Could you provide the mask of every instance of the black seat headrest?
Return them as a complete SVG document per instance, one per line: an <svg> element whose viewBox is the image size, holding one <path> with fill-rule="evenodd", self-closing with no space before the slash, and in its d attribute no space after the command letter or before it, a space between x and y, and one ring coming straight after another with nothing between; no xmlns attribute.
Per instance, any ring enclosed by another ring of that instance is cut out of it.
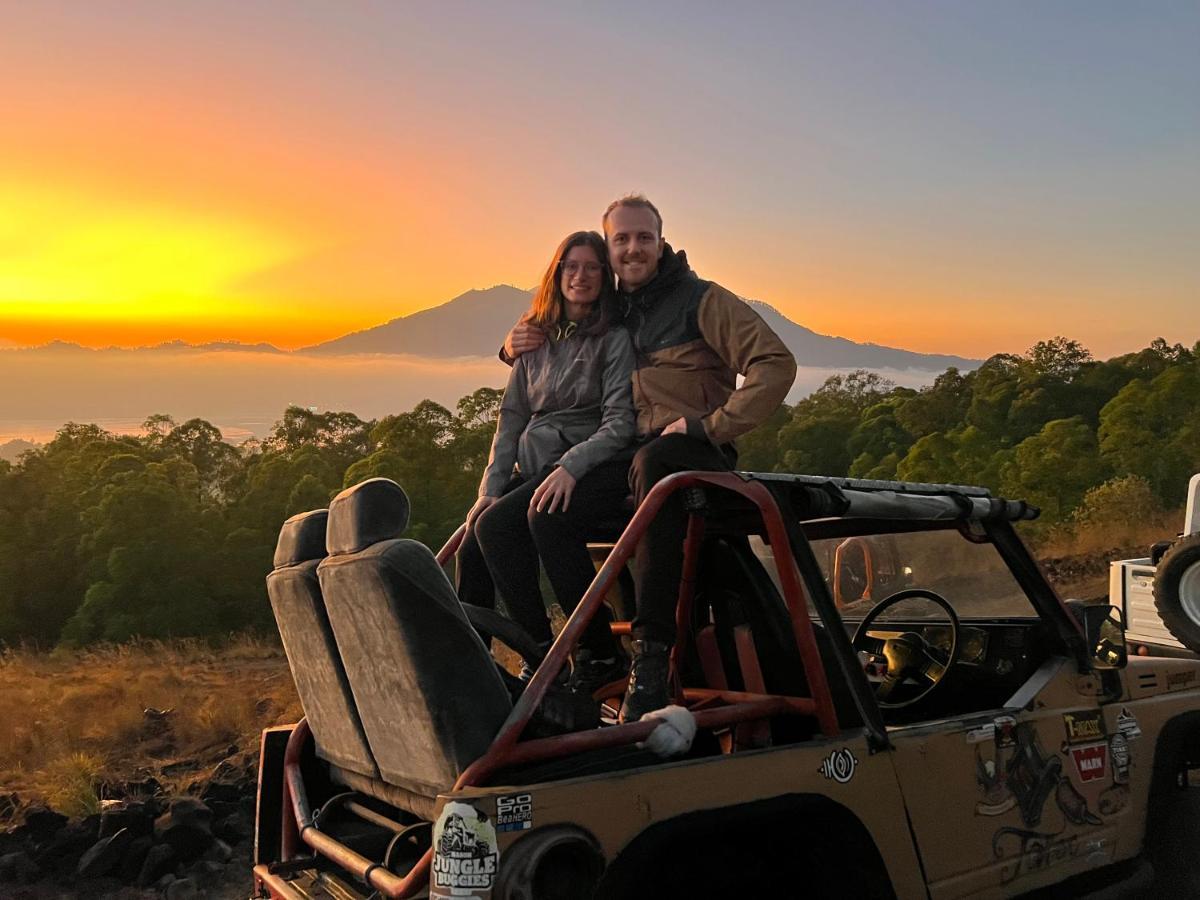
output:
<svg viewBox="0 0 1200 900"><path fill-rule="evenodd" d="M296 565L303 562L322 559L326 556L326 533L329 510L321 509L302 513L293 516L286 520L281 529L274 555L273 565L275 569Z"/></svg>
<svg viewBox="0 0 1200 900"><path fill-rule="evenodd" d="M378 542L399 538L408 526L410 507L408 497L396 482L385 478L372 478L344 490L337 495L330 504L328 524L326 532L326 547L330 555L357 553Z"/></svg>

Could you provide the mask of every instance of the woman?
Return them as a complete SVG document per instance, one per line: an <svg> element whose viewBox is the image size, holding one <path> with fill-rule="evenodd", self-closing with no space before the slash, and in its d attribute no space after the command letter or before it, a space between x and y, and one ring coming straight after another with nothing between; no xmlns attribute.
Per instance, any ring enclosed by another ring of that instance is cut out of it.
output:
<svg viewBox="0 0 1200 900"><path fill-rule="evenodd" d="M627 492L628 447L636 431L630 384L635 356L626 330L610 323L615 313L614 279L603 238L598 233L581 231L567 236L556 252L524 317L545 330L549 338L539 349L521 355L512 367L478 500L467 515L467 532L458 555L458 591L463 602L492 608L497 588L512 618L541 643L549 644L552 636L539 586L539 556L561 607L569 616L594 578L594 568L586 544L589 523L619 516ZM607 615L596 615L588 626L575 655L571 687L583 693L625 674Z"/></svg>

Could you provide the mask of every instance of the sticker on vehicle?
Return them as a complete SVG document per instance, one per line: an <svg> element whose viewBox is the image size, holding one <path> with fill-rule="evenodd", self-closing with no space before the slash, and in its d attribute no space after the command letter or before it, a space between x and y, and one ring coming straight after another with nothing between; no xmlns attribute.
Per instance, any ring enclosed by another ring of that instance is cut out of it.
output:
<svg viewBox="0 0 1200 900"><path fill-rule="evenodd" d="M533 800L531 794L525 793L516 795L503 795L497 798L496 832L505 832L527 830L532 827L533 817Z"/></svg>
<svg viewBox="0 0 1200 900"><path fill-rule="evenodd" d="M851 781L855 773L858 762L850 749L843 747L842 749L833 751L822 763L818 770L826 779L830 779L842 785Z"/></svg>
<svg viewBox="0 0 1200 900"><path fill-rule="evenodd" d="M1070 755L1082 782L1089 782L1103 779L1107 773L1107 765L1109 745L1102 742L1094 744L1070 747Z"/></svg>
<svg viewBox="0 0 1200 900"><path fill-rule="evenodd" d="M1105 736L1104 724L1099 710L1086 710L1062 714L1068 744L1090 743L1102 740Z"/></svg>
<svg viewBox="0 0 1200 900"><path fill-rule="evenodd" d="M434 827L433 836L434 855L431 884L431 897L440 900L478 898L490 892L497 873L499 856L494 825L485 813L468 804L451 801L445 805Z"/></svg>
<svg viewBox="0 0 1200 900"><path fill-rule="evenodd" d="M1142 736L1142 732L1138 723L1135 715L1126 708L1122 708L1117 717L1117 730L1129 741L1134 741Z"/></svg>
<svg viewBox="0 0 1200 900"><path fill-rule="evenodd" d="M1110 738L1110 752L1112 761L1114 784L1124 784L1128 782L1131 757L1129 742L1125 734L1119 731Z"/></svg>

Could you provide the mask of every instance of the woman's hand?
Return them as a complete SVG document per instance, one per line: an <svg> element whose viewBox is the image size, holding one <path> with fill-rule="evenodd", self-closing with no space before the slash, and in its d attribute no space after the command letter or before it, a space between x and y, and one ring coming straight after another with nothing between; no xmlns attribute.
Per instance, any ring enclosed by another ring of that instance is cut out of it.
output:
<svg viewBox="0 0 1200 900"><path fill-rule="evenodd" d="M577 481L563 466L558 466L550 474L536 489L530 500L530 508L539 512L553 513L560 504L562 513L567 510L572 493Z"/></svg>
<svg viewBox="0 0 1200 900"><path fill-rule="evenodd" d="M489 496L480 496L467 514L466 523L466 527L469 532L472 529L476 520L485 510L495 503L498 498Z"/></svg>

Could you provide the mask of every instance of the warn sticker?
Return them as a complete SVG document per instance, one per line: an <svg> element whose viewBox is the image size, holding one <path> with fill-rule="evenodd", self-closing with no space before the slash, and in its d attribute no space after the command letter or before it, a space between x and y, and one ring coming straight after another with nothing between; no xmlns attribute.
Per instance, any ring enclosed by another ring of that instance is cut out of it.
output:
<svg viewBox="0 0 1200 900"><path fill-rule="evenodd" d="M494 825L486 815L470 805L451 801L445 805L435 825L433 833L434 856L431 883L431 897L446 900L450 898L479 898L490 892L498 870L499 856Z"/></svg>
<svg viewBox="0 0 1200 900"><path fill-rule="evenodd" d="M1107 772L1109 745L1104 743L1070 748L1070 755L1082 782L1088 782L1105 779Z"/></svg>

